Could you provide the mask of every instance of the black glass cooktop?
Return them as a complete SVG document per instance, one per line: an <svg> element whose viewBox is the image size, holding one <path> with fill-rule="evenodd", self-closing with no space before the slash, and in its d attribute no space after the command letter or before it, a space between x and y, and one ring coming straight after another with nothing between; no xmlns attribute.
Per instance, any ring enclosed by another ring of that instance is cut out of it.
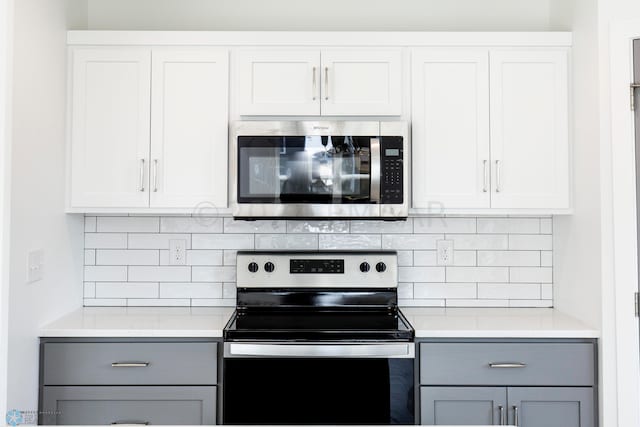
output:
<svg viewBox="0 0 640 427"><path fill-rule="evenodd" d="M341 341L345 340L354 341L412 341L414 336L414 330L401 312L397 309L386 309L350 310L340 309L336 310L326 309L259 309L255 308L238 310L234 314L224 330L224 339L230 341L281 341L285 340L308 341Z"/></svg>

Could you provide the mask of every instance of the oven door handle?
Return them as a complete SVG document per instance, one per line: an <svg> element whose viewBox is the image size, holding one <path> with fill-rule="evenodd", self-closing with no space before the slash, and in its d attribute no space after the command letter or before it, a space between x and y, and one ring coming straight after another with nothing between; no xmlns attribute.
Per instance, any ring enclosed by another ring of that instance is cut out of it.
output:
<svg viewBox="0 0 640 427"><path fill-rule="evenodd" d="M254 357L272 358L276 357L285 358L325 357L334 358L415 358L415 348L413 343L375 344L300 344L278 343L225 343L224 354L225 358Z"/></svg>
<svg viewBox="0 0 640 427"><path fill-rule="evenodd" d="M380 138L371 138L370 143L370 171L371 175L370 190L370 201L379 205L381 197L380 193L381 187L381 159Z"/></svg>

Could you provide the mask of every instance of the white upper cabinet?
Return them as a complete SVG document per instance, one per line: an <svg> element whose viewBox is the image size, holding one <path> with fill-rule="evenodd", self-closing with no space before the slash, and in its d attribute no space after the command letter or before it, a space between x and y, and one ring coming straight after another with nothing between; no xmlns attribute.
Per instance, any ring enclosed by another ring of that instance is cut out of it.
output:
<svg viewBox="0 0 640 427"><path fill-rule="evenodd" d="M202 203L218 208L227 208L228 77L228 52L214 49L188 50L157 49L153 51L152 71L152 100L150 176L150 206L160 208L194 208Z"/></svg>
<svg viewBox="0 0 640 427"><path fill-rule="evenodd" d="M229 71L227 49L175 48L158 49L125 47L111 48L73 48L72 95L70 201L69 208L73 211L90 211L111 210L144 212L150 209L166 209L189 213L202 204L210 208L227 208L228 89Z"/></svg>
<svg viewBox="0 0 640 427"><path fill-rule="evenodd" d="M493 166L492 208L569 208L569 150L567 50L540 50L530 49L526 50L499 50L491 52L491 150Z"/></svg>
<svg viewBox="0 0 640 427"><path fill-rule="evenodd" d="M237 80L237 110L239 115L300 116L370 116L374 115L385 116L402 115L402 57L400 49L363 49L333 49L321 50L277 49L239 50L237 54L238 75Z"/></svg>
<svg viewBox="0 0 640 427"><path fill-rule="evenodd" d="M412 87L413 175L413 207L438 210L452 208L490 208L489 93L489 55L486 49L434 49L414 50L412 57Z"/></svg>
<svg viewBox="0 0 640 427"><path fill-rule="evenodd" d="M570 208L570 177L568 115L568 50L561 48L467 49L466 48L415 49L412 54L413 208L438 213L484 211L487 207L496 212L508 213L529 210L540 212L567 212Z"/></svg>
<svg viewBox="0 0 640 427"><path fill-rule="evenodd" d="M151 68L151 55L148 49L127 48L119 49L81 48L73 50L72 65L73 77L71 91L72 106L71 115L71 165L70 178L71 192L70 207L121 207L132 208L148 206L149 168L149 135Z"/></svg>
<svg viewBox="0 0 640 427"><path fill-rule="evenodd" d="M351 116L358 115L387 116L402 115L402 60L401 51L397 49L381 50L345 49L347 50L323 50L321 54L322 60L322 86L321 109L322 115L333 116Z"/></svg>
<svg viewBox="0 0 640 427"><path fill-rule="evenodd" d="M238 90L237 106L239 115L320 115L320 52L311 50L260 50L241 50L237 52Z"/></svg>

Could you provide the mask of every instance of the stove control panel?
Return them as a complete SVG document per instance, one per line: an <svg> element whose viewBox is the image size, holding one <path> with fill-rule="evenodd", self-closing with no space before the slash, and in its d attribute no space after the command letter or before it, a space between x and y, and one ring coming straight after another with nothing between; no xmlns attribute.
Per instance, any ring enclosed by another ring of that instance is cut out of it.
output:
<svg viewBox="0 0 640 427"><path fill-rule="evenodd" d="M271 288L288 287L321 287L338 288L343 287L396 288L398 280L397 253L392 251L367 252L363 251L345 252L283 252L239 251L237 257L237 287L267 287Z"/></svg>

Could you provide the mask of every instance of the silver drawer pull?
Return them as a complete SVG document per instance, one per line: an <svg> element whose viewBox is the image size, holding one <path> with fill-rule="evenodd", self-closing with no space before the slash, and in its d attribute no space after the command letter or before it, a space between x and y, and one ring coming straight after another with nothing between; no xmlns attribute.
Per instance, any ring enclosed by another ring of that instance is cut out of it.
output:
<svg viewBox="0 0 640 427"><path fill-rule="evenodd" d="M125 368L144 367L148 367L150 364L150 362L115 362L111 364L112 367L116 367L118 368L122 367Z"/></svg>
<svg viewBox="0 0 640 427"><path fill-rule="evenodd" d="M527 365L524 363L515 362L517 363L489 363L488 367L493 368L525 368Z"/></svg>
<svg viewBox="0 0 640 427"><path fill-rule="evenodd" d="M149 422L139 421L116 421L111 423L111 425L116 425L135 426L145 426L150 424Z"/></svg>

